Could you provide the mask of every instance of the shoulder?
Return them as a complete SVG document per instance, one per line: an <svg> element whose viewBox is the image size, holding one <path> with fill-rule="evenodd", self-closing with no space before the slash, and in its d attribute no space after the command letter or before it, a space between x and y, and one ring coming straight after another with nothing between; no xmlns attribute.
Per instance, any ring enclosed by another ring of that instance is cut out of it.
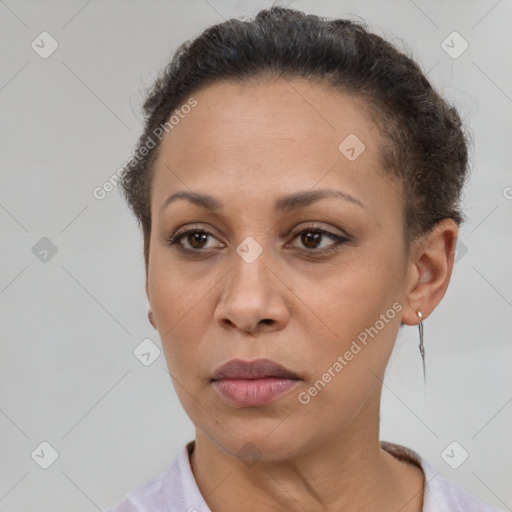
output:
<svg viewBox="0 0 512 512"><path fill-rule="evenodd" d="M456 483L445 478L431 465L417 453L409 448L399 445L382 441L380 446L398 458L420 466L423 471L425 478L423 508L423 512L499 512L501 511L486 504L466 489Z"/></svg>
<svg viewBox="0 0 512 512"><path fill-rule="evenodd" d="M166 482L171 482L175 481L175 467L176 462L169 466L165 471L149 480L143 484L127 493L119 502L102 511L105 512L140 512L149 510L157 512L167 512L165 501L165 494Z"/></svg>
<svg viewBox="0 0 512 512"><path fill-rule="evenodd" d="M152 478L142 485L130 491L116 504L103 510L103 512L156 512L169 512L177 510L185 512L196 512L205 511L205 504L195 482L191 469L188 454L189 442L180 451L173 463L163 472Z"/></svg>
<svg viewBox="0 0 512 512"><path fill-rule="evenodd" d="M466 512L500 512L499 510L483 502L464 488L455 483L444 478L437 472L428 483L428 492L426 493L424 505L424 512L446 511L455 512L455 511Z"/></svg>

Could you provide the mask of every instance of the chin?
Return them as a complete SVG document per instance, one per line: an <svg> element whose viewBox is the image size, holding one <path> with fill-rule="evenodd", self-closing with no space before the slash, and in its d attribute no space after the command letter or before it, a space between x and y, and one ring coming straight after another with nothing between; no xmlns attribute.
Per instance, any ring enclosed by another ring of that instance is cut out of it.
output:
<svg viewBox="0 0 512 512"><path fill-rule="evenodd" d="M305 441L296 428L292 429L283 425L277 426L282 420L267 422L265 428L253 424L258 420L250 420L252 425L238 425L235 429L232 425L224 424L231 435L225 432L216 432L215 443L225 452L242 460L248 467L259 461L275 461L291 459L303 450Z"/></svg>

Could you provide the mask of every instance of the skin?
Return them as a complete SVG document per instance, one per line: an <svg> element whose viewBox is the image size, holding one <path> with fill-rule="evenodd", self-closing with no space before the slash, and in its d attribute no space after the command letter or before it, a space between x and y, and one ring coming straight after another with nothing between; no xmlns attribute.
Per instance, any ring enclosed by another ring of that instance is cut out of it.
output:
<svg viewBox="0 0 512 512"><path fill-rule="evenodd" d="M451 275L458 228L454 220L444 219L431 234L407 248L404 239L404 191L379 168L381 138L368 112L357 98L305 80L279 80L254 83L217 82L193 94L199 104L164 137L156 164L151 198L153 216L146 284L150 321L160 334L167 364L181 404L196 427L196 444L190 461L198 486L212 512L240 511L250 502L252 510L265 511L343 510L422 511L424 477L421 470L392 456L379 447L379 407L384 372L401 324L417 325L419 308L425 320L443 297ZM296 372L302 379L294 390L270 404L258 407L229 406L209 381L215 369L232 358L250 359L269 358ZM298 393L308 390L349 347L358 334L374 324L397 301L403 308L307 405L298 402ZM283 195L319 189L340 190L360 200L366 207L338 198L324 199L277 216L273 204ZM167 197L180 190L210 194L225 204L216 213L181 199L161 208ZM205 239L183 236L181 246L195 252L184 254L166 240L181 227L201 228L212 234ZM349 161L337 148L351 132L367 146L355 161ZM319 255L336 242L326 236L311 242L303 232L311 226L349 238L330 253ZM264 251L250 264L235 249L251 235ZM249 465L238 452L252 446L257 462Z"/></svg>

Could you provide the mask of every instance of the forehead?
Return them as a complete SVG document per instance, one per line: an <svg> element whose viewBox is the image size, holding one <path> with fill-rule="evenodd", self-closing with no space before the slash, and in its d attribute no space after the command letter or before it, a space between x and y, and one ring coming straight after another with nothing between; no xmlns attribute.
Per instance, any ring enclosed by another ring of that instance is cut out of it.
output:
<svg viewBox="0 0 512 512"><path fill-rule="evenodd" d="M155 208L174 190L188 188L195 192L221 192L223 198L231 189L233 196L247 194L247 198L256 191L266 192L271 196L273 191L290 192L299 189L310 189L322 180L321 185L333 185L355 195L382 195L376 174L384 181L384 173L379 171L379 160L381 137L368 109L359 98L335 90L324 84L310 82L300 79L280 80L256 83L218 82L192 93L197 103L162 139L159 156L155 164L152 201ZM355 153L344 153L352 147L360 154L356 159L347 158Z"/></svg>
<svg viewBox="0 0 512 512"><path fill-rule="evenodd" d="M258 144L276 143L293 140L323 142L330 147L344 136L352 132L373 146L367 135L371 132L372 139L378 137L368 109L360 98L337 91L323 83L314 83L301 79L287 80L280 79L255 83L223 81L209 85L193 94L198 104L188 115L183 117L166 139L166 144L178 160L184 141L193 142L194 146L186 149L186 159L200 152L197 148L208 147L213 150L234 143L248 147Z"/></svg>

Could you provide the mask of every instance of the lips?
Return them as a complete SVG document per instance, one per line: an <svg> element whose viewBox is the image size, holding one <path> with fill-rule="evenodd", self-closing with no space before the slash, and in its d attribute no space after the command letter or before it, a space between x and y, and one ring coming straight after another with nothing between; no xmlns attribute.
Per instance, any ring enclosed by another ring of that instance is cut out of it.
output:
<svg viewBox="0 0 512 512"><path fill-rule="evenodd" d="M211 381L213 387L219 392L221 397L231 406L240 407L256 407L265 406L274 402L288 394L299 385L300 377L294 372L273 361L266 359L260 359L252 361L245 361L238 359L234 359L218 368L213 375Z"/></svg>
<svg viewBox="0 0 512 512"><path fill-rule="evenodd" d="M216 381L226 379L256 379L275 378L300 380L300 378L296 373L273 361L268 359L259 359L251 361L246 361L238 359L233 359L218 368L214 373L211 380Z"/></svg>

